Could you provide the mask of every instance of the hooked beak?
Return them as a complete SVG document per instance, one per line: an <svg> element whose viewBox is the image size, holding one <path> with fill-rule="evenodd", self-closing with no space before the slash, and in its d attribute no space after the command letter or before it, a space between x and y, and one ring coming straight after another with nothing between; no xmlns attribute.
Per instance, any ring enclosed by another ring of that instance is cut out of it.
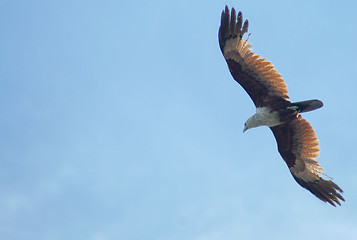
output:
<svg viewBox="0 0 357 240"><path fill-rule="evenodd" d="M244 133L247 129L248 128L244 127L243 132Z"/></svg>

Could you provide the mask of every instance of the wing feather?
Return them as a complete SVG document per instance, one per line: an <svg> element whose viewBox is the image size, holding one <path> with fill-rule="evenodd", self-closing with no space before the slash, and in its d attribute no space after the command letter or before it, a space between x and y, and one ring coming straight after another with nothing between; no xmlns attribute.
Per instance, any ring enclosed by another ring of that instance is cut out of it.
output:
<svg viewBox="0 0 357 240"><path fill-rule="evenodd" d="M247 39L243 41L243 36L248 30L248 22L246 19L242 28L243 18L241 11L238 14L238 18L234 7L230 12L227 5L221 16L221 24L219 30L219 42L221 50L227 62L229 68L234 79L242 86L252 99L256 107L260 107L272 105L272 103L286 105L291 102L289 100L287 87L278 71L276 71L271 63L265 59L251 51L251 46Z"/></svg>
<svg viewBox="0 0 357 240"><path fill-rule="evenodd" d="M342 189L332 181L323 179L322 175L326 176L323 172L324 169L320 166L316 160L316 157L319 156L319 143L315 132L309 123L299 115L296 119L271 128L277 142L279 152L287 164L294 178L300 185L308 190L322 201L327 202L334 206L337 206L335 204L341 205L340 200L345 201L341 194L343 193Z"/></svg>

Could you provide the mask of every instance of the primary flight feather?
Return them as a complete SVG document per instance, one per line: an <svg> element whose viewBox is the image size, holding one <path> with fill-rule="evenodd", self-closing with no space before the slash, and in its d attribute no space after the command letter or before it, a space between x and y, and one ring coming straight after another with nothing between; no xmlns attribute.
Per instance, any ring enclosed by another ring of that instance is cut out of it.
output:
<svg viewBox="0 0 357 240"><path fill-rule="evenodd" d="M243 39L243 35L248 31L248 20L243 21L243 17L241 12L237 14L233 7L230 13L227 5L221 16L221 24L219 30L219 45L233 78L244 88L253 101L256 108L256 113L247 120L244 126L244 131L259 126L268 126L272 131L276 139L278 146L278 151L288 166L290 171L294 178L300 185L308 190L322 201L327 202L334 206L344 200L341 194L343 193L342 189L332 181L323 179L323 169L315 159L319 154L319 143L315 132L309 123L301 117L300 113L314 110L322 107L323 103L318 100L312 100L290 103L286 84L279 73L270 62L262 58L251 51L251 46L247 39Z"/></svg>

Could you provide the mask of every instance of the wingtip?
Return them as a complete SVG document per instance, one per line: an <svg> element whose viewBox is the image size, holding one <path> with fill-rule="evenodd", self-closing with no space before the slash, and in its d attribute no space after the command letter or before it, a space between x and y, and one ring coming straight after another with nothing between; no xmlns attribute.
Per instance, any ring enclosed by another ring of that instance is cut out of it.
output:
<svg viewBox="0 0 357 240"><path fill-rule="evenodd" d="M241 35L244 35L247 31L248 33L248 29L249 23L247 18L244 22L242 31Z"/></svg>
<svg viewBox="0 0 357 240"><path fill-rule="evenodd" d="M229 15L229 8L227 4L225 7L224 13L228 13Z"/></svg>
<svg viewBox="0 0 357 240"><path fill-rule="evenodd" d="M341 206L341 202L345 202L345 200L342 195L343 191L339 186L330 180L326 180L321 178L315 181L305 181L293 175L294 178L299 185L308 190L314 195L322 201L330 204L335 207L337 203L340 207Z"/></svg>
<svg viewBox="0 0 357 240"><path fill-rule="evenodd" d="M233 6L230 11L230 9L229 8L227 4L221 14L221 23L219 29L219 37L221 50L223 46L228 37L232 37L239 36L241 39L243 36L248 30L249 23L246 19L243 24L243 15L241 11L237 12Z"/></svg>

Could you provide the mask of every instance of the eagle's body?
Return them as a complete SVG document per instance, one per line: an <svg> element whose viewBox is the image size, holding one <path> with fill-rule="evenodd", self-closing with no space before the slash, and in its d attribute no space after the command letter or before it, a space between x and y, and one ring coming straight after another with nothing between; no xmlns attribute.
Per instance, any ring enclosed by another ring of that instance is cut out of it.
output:
<svg viewBox="0 0 357 240"><path fill-rule="evenodd" d="M273 110L268 107L259 107L257 108L256 109L256 113L248 119L244 125L244 129L243 132L251 128L262 126L274 127L283 123L280 120L279 112Z"/></svg>
<svg viewBox="0 0 357 240"><path fill-rule="evenodd" d="M311 100L292 103L289 99L287 87L279 72L275 70L271 63L252 52L247 39L243 40L243 35L248 31L248 21L243 22L243 18L240 11L236 16L236 11L232 8L231 15L227 5L225 9L222 13L221 24L219 30L219 44L230 71L233 77L245 90L253 101L256 108L256 113L247 120L244 127L244 132L248 129L260 126L268 126L272 130L277 142L279 152L287 164L295 180L303 187L307 189L322 201L327 202L334 206L344 200L341 194L343 191L333 181L323 179L323 169L315 159L319 154L319 143L314 130L308 122L302 118L300 113L314 110L323 107L322 101L316 100Z"/></svg>
<svg viewBox="0 0 357 240"><path fill-rule="evenodd" d="M292 103L288 106L283 106L283 108L278 107L272 108L267 106L263 107L256 107L256 113L247 120L244 126L243 132L251 128L262 126L274 127L282 124L288 121L290 121L298 117L299 113L315 110L322 107L323 103L319 100L309 100L307 101Z"/></svg>

